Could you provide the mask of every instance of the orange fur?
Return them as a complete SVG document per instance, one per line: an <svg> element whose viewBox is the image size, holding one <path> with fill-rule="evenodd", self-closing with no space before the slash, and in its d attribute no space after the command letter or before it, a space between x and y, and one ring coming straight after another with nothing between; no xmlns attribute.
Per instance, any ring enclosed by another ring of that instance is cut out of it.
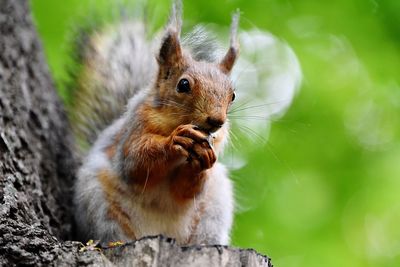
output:
<svg viewBox="0 0 400 267"><path fill-rule="evenodd" d="M140 154L143 158L137 161L136 167L132 168L129 172L129 181L135 185L143 189L143 191L152 189L162 181L169 169L164 159L165 157L165 153L163 147L165 142L163 137L156 135L144 135L147 137L140 138L135 135L131 135L123 145L123 149L125 157L128 157L136 153Z"/></svg>
<svg viewBox="0 0 400 267"><path fill-rule="evenodd" d="M106 146L105 152L108 158L111 159L115 156L117 150L117 146L121 139L124 131L120 131L116 136L114 142L112 144L107 147Z"/></svg>
<svg viewBox="0 0 400 267"><path fill-rule="evenodd" d="M184 204L191 200L202 191L206 177L204 172L197 173L199 174L193 173L192 169L186 167L182 167L182 168L178 170L176 175L172 177L170 188L171 193L176 202L180 204Z"/></svg>
<svg viewBox="0 0 400 267"><path fill-rule="evenodd" d="M134 232L132 228L132 224L130 219L128 215L124 212L123 212L118 204L112 201L111 201L109 210L108 211L108 216L120 225L121 228L126 236L133 240L136 239L135 233Z"/></svg>
<svg viewBox="0 0 400 267"><path fill-rule="evenodd" d="M205 170L198 166L183 162L182 166L176 166L175 162L179 161L182 156L178 151L174 151L173 147L174 141L174 136L179 132L168 133L169 137L153 133L160 132L159 128L155 127L150 123L146 123L140 134L135 133L130 136L123 145L123 152L125 157L138 154L141 155L140 161L129 173L132 183L140 187L143 191L150 190L166 179L169 179L170 185L170 190L173 198L180 204L184 204L202 191L204 183L206 177ZM145 107L141 112L149 114ZM204 135L199 133L200 138Z"/></svg>
<svg viewBox="0 0 400 267"><path fill-rule="evenodd" d="M117 195L126 195L126 193L118 184L118 180L119 178L113 175L107 170L103 170L99 172L98 177L103 189L106 198L109 204L108 212L107 213L110 219L112 219L119 224L125 235L132 239L136 239L135 234L132 228L131 220L128 214L122 210L121 206L117 201Z"/></svg>
<svg viewBox="0 0 400 267"><path fill-rule="evenodd" d="M117 145L118 144L114 143L112 144L105 149L105 152L108 158L110 159L114 157L116 153L116 149Z"/></svg>

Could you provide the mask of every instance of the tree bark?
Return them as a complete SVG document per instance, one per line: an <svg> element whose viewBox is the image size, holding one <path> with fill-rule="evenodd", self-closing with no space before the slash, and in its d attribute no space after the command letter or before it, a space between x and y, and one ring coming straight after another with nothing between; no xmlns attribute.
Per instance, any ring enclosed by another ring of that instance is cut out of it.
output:
<svg viewBox="0 0 400 267"><path fill-rule="evenodd" d="M114 266L233 266L270 266L269 258L250 250L243 250L219 246L205 246L179 247L170 239L162 237L151 237L118 247L100 250L92 246L84 247L79 242L71 241L72 235L72 210L71 192L74 175L78 162L74 150L74 142L63 106L57 95L43 56L42 48L32 23L28 0L0 0L0 205L0 266L32 265L37 266Z"/></svg>

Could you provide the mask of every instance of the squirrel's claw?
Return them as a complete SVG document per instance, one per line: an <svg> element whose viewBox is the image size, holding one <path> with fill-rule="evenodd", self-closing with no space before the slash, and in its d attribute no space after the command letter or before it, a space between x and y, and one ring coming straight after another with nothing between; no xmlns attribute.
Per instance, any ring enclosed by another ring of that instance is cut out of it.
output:
<svg viewBox="0 0 400 267"><path fill-rule="evenodd" d="M181 125L176 128L171 135L172 145L173 150L179 153L181 156L186 157L186 162L189 163L192 168L201 170L208 169L212 167L216 160L216 156L211 143L210 140L212 140L212 136L208 135L197 126L189 124L187 125Z"/></svg>

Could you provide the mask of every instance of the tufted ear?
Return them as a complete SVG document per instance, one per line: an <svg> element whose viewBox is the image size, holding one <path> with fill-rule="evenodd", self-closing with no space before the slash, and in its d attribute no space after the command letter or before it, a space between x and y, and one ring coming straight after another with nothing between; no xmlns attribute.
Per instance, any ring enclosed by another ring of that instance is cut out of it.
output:
<svg viewBox="0 0 400 267"><path fill-rule="evenodd" d="M171 14L164 34L159 52L158 59L160 66L164 66L169 67L178 65L182 60L182 51L180 41L180 35L182 23L182 4L180 0L176 0L173 4Z"/></svg>
<svg viewBox="0 0 400 267"><path fill-rule="evenodd" d="M219 64L220 69L226 74L230 74L230 73L239 54L239 44L237 34L239 20L239 16L240 14L238 10L237 12L233 14L232 19L230 37L230 46L228 51L222 60Z"/></svg>
<svg viewBox="0 0 400 267"><path fill-rule="evenodd" d="M168 30L165 34L163 38L163 39L159 53L158 60L160 66L173 66L177 65L181 62L182 58L182 52L178 34L174 31L170 31Z"/></svg>

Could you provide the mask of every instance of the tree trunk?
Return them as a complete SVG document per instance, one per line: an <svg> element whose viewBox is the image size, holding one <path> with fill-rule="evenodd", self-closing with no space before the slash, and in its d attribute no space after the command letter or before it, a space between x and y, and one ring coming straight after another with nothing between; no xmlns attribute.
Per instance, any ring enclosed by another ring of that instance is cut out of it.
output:
<svg viewBox="0 0 400 267"><path fill-rule="evenodd" d="M54 89L38 38L31 19L27 0L0 0L0 204L0 266L30 265L77 266L93 265L98 266L126 265L135 266L154 266L158 265L171 266L244 266L270 266L269 259L251 250L243 250L217 246L206 246L180 247L174 244L173 240L162 237L151 237L118 247L100 250L92 246L83 247L79 242L69 241L72 237L72 212L71 191L74 175L78 162L73 151L74 143L66 115L63 107Z"/></svg>

